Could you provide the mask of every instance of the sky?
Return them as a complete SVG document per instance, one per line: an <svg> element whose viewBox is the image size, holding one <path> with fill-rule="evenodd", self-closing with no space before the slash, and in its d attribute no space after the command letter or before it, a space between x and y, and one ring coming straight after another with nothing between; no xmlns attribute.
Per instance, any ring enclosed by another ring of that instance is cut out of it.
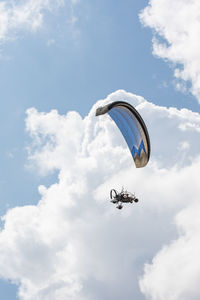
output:
<svg viewBox="0 0 200 300"><path fill-rule="evenodd" d="M84 0L1 0L0 5L0 89L1 93L0 128L1 145L0 152L0 292L4 300L75 300L126 299L149 300L196 300L200 298L199 284L200 268L199 260L200 242L199 200L200 134L200 41L200 5L198 0L134 0L104 0L98 1ZM129 102L138 110L147 125L151 142L151 156L148 165L141 169L136 169L120 132L109 116L94 117L97 106L120 100ZM120 190L122 186L135 193L140 200L137 204L129 205L118 211L109 201L109 193L112 188Z"/></svg>

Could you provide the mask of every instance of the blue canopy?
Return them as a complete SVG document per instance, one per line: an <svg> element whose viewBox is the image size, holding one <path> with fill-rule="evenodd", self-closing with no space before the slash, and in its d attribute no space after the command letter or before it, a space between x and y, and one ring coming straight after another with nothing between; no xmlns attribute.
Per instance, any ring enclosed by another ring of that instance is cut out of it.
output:
<svg viewBox="0 0 200 300"><path fill-rule="evenodd" d="M114 121L120 130L129 148L137 168L144 167L148 163L150 155L150 141L148 132L145 124L142 118L138 112L133 106L128 103L122 101L118 101L109 104L102 107L97 108L96 112L96 116L108 113Z"/></svg>

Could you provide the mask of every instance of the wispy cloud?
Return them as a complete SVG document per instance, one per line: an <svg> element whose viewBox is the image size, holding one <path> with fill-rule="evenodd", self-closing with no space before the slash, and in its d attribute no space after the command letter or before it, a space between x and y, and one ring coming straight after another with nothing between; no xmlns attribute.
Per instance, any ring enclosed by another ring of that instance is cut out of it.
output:
<svg viewBox="0 0 200 300"><path fill-rule="evenodd" d="M199 39L200 31L200 4L198 0L188 1L179 0L175 1L171 0L167 1L159 0L150 0L148 6L140 13L140 19L143 24L153 29L154 34L153 43L153 53L157 56L173 63L175 68L174 75L176 78L185 81L190 81L192 85L190 90L200 103L200 99L200 43ZM185 86L179 84L178 87L180 90L182 86L185 92Z"/></svg>
<svg viewBox="0 0 200 300"><path fill-rule="evenodd" d="M70 4L71 11L76 3L76 1L72 0L29 0L13 1L0 1L0 43L4 42L8 40L15 39L19 34L19 32L26 31L31 31L33 32L37 30L43 25L45 13L49 12L53 12L57 9L61 7L65 6L65 4ZM75 19L74 14L71 18Z"/></svg>
<svg viewBox="0 0 200 300"><path fill-rule="evenodd" d="M95 104L88 115L84 119L76 112L69 112L65 115L61 115L55 110L48 113L40 113L34 107L27 111L26 127L33 139L33 143L30 147L30 163L37 167L43 174L58 170L58 181L47 188L43 186L39 187L41 198L36 206L27 206L10 209L4 217L4 227L0 233L0 276L19 284L19 298L25 300L66 299L83 300L112 298L117 300L133 298L143 299L138 283L138 276L142 274L143 265L152 258L163 245L169 242L169 251L171 251L171 240L176 240L173 252L176 258L179 245L178 233L180 228L183 236L187 230L187 239L183 241L189 246L190 242L199 237L191 221L194 217L192 208L194 204L197 217L200 208L195 204L198 200L200 191L198 176L200 161L199 155L200 115L185 109L181 110L156 106L140 97L123 91L118 91ZM142 169L135 169L129 152L118 129L109 116L95 117L95 109L98 105L122 99L132 103L141 113L148 127L152 143L152 155L149 165ZM111 188L120 189L123 184L140 198L140 202L134 205L130 205L119 211L109 202L108 195ZM155 294L157 272L152 275L151 267L146 267L144 279L141 283L142 291L146 296ZM191 256L189 251L179 252L179 269L184 266L184 261L191 260L195 264L196 256ZM166 262L165 252L161 252L160 258L155 260L155 269L160 268L162 256ZM159 299L171 299L168 292L172 289L162 288L163 292ZM174 265L169 265L162 277L164 278L174 270ZM190 276L197 278L196 269L191 269ZM172 281L168 280L166 287L170 287ZM194 126L187 126L188 122Z"/></svg>

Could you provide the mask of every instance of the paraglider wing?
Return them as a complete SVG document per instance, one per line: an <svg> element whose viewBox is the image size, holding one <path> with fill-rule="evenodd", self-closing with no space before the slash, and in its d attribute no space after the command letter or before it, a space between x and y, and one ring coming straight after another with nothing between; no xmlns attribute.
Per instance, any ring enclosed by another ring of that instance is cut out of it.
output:
<svg viewBox="0 0 200 300"><path fill-rule="evenodd" d="M111 103L102 107L97 108L96 113L96 117L103 114L108 113L114 121L120 130L129 148L137 168L144 167L148 163L150 155L150 141L148 132L145 124L142 118L138 112L133 106L126 102L120 101L115 102Z"/></svg>

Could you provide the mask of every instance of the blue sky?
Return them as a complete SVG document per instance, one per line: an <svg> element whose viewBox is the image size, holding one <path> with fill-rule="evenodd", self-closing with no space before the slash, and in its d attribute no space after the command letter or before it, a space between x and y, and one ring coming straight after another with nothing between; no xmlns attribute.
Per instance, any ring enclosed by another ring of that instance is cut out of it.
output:
<svg viewBox="0 0 200 300"><path fill-rule="evenodd" d="M46 176L42 176L32 168L27 167L28 161L27 147L31 145L31 139L25 128L26 110L34 106L38 111L47 113L53 109L57 110L59 114L63 115L72 110L77 112L84 118L88 113L97 100L106 98L109 94L121 89L143 97L157 106L186 108L195 112L199 112L198 98L188 90L177 90L176 86L179 81L173 74L177 61L153 55L152 39L156 29L152 29L144 26L139 18L139 13L148 5L148 1L139 0L133 1L129 0L123 1L116 0L86 1L79 0L74 2L66 1L65 5L60 7L59 2L50 12L47 7L41 11L43 22L33 31L26 23L9 27L1 41L0 79L1 101L1 124L0 131L1 143L0 204L1 216L5 215L9 208L31 204L36 205L41 197L37 190L39 185L49 186L57 181L58 170L47 172ZM0 283L1 294L5 300L16 299L17 287L2 279ZM192 80L185 80L187 86L191 86ZM22 6L30 1L21 1ZM21 299L32 299L21 296ZM9 3L5 9L9 10ZM186 79L192 79L191 75Z"/></svg>
<svg viewBox="0 0 200 300"><path fill-rule="evenodd" d="M199 108L191 95L177 92L173 84L173 72L169 64L153 56L151 43L152 33L149 29L143 27L138 17L139 12L145 7L148 1L97 1L93 3L86 1L75 8L75 13L78 19L73 28L67 26L68 14L59 9L55 14L45 14L43 27L34 33L19 31L16 40L2 44L2 55L0 72L1 98L2 107L1 112L1 134L3 147L1 148L2 166L2 181L1 198L5 200L0 203L4 212L7 204L12 206L17 190L20 196L19 205L30 201L29 196L31 188L34 199L37 199L36 187L38 183L37 178L23 169L26 159L26 153L25 148L28 137L24 130L25 109L34 106L40 111L48 111L55 108L62 114L69 110L77 110L82 116L86 115L96 100L101 99L110 93L118 89L124 89L147 98L157 104L166 106L187 107L195 111ZM16 184L15 189L9 190L10 182ZM49 40L54 40L53 44L47 46ZM9 154L13 153L13 159Z"/></svg>
<svg viewBox="0 0 200 300"><path fill-rule="evenodd" d="M152 98L159 93L166 93L165 89L161 87L163 81L170 77L171 72L163 62L152 57L151 50L151 32L143 28L138 18L138 13L144 7L145 2L139 1L132 4L129 0L125 6L120 0L117 4L110 1L99 1L93 5L89 2L77 8L79 18L75 27L70 31L66 24L66 14L58 11L56 15L48 15L48 22L44 24L43 28L35 33L18 32L18 38L13 42L5 43L2 48L1 75L2 108L1 113L2 127L2 139L6 139L2 144L6 147L1 149L2 153L4 169L2 176L7 183L3 183L4 186L1 197L6 200L1 203L4 212L7 204L13 205L17 189L19 193L20 205L30 201L30 190L36 201L37 196L36 189L39 180L23 168L26 161L26 153L25 149L28 137L24 130L25 109L34 106L40 111L48 111L55 108L61 113L65 113L69 110L77 110L82 116L86 115L96 100L101 99L110 93L118 89L124 89L131 92ZM11 179L16 189L9 190ZM161 104L165 95L161 96L156 99ZM56 40L52 45L47 46L49 40ZM151 87L157 83L156 90ZM171 93L176 93L171 86ZM13 158L8 155L13 152ZM159 80L162 73L163 79ZM185 97L177 94L180 98Z"/></svg>

